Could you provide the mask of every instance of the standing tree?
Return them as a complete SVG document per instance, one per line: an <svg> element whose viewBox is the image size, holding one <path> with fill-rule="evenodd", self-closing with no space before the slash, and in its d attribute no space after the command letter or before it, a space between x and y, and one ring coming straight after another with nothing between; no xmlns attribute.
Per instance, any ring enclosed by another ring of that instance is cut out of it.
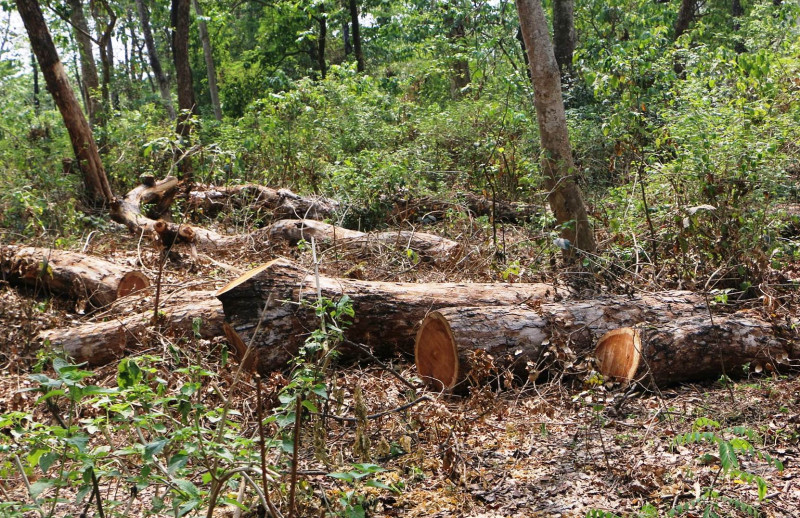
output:
<svg viewBox="0 0 800 518"><path fill-rule="evenodd" d="M217 82L217 77L210 37L202 8L198 0L193 0L193 4L198 18L198 27L203 48L204 55L207 68L207 76L209 84L209 91L216 121L222 121L222 113Z"/></svg>
<svg viewBox="0 0 800 518"><path fill-rule="evenodd" d="M681 0L681 4L679 10L674 26L674 39L677 39L688 30L691 23L694 19L697 6L697 0Z"/></svg>
<svg viewBox="0 0 800 518"><path fill-rule="evenodd" d="M357 63L357 71L362 73L365 69L365 66L360 31L359 13L358 12L357 0L349 0L349 7L351 20L353 45L355 55Z"/></svg>
<svg viewBox="0 0 800 518"><path fill-rule="evenodd" d="M106 203L113 205L115 201L89 125L74 94L47 27L43 14L36 0L17 0L17 8L29 36L32 49L37 58L48 88L61 114L69 134L72 146L82 173L88 197L93 201Z"/></svg>
<svg viewBox="0 0 800 518"><path fill-rule="evenodd" d="M176 116L172 103L169 84L166 76L161 66L151 28L150 19L150 14L143 0L136 0L137 9L142 27L142 33L148 53L150 64L157 83L166 110L171 120L175 120Z"/></svg>
<svg viewBox="0 0 800 518"><path fill-rule="evenodd" d="M574 167L562 95L559 70L549 36L548 26L540 0L516 0L523 38L527 49L534 92L534 101L543 153L542 168L550 206L558 223L563 228L561 236L570 242L566 256L574 258L574 248L593 253L597 248L589 222L581 191L573 179Z"/></svg>
<svg viewBox="0 0 800 518"><path fill-rule="evenodd" d="M553 42L555 58L562 73L571 70L576 37L574 23L574 0L553 0Z"/></svg>
<svg viewBox="0 0 800 518"><path fill-rule="evenodd" d="M94 126L101 124L103 119L100 98L100 84L92 47L92 39L84 11L82 0L68 0L69 10L69 22L73 26L79 52L83 87L84 101L90 124Z"/></svg>
<svg viewBox="0 0 800 518"><path fill-rule="evenodd" d="M189 43L190 15L190 0L172 0L171 18L172 26L172 46L177 82L179 113L176 130L182 140L186 140L190 134L192 126L190 120L196 109L190 64ZM179 169L183 178L188 179L191 175L191 166L186 156L180 162Z"/></svg>

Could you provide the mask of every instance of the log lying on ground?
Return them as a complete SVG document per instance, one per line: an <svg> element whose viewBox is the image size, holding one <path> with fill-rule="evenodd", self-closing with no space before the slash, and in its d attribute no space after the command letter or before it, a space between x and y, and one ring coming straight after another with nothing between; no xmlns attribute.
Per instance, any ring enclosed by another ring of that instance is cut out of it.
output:
<svg viewBox="0 0 800 518"><path fill-rule="evenodd" d="M458 253L460 246L457 242L432 234L412 231L398 231L367 233L348 229L313 220L304 219L300 220L280 220L269 226L267 233L270 241L284 240L293 245L302 240L314 240L325 245L345 248L350 250L355 249L370 249L375 245L387 247L413 250L422 257L438 259L445 259L455 257Z"/></svg>
<svg viewBox="0 0 800 518"><path fill-rule="evenodd" d="M319 289L323 298L338 299L347 294L352 301L355 312L354 322L345 332L346 339L372 346L377 354L386 355L397 353L412 354L415 334L420 321L430 310L457 305L511 305L558 298L557 290L551 285L541 284L461 283L410 283L372 282L328 277L321 274L319 281ZM227 321L247 344L251 339L259 351L259 368L264 372L285 367L287 361L295 355L309 333L318 326L313 311L297 306L300 300L312 301L316 299L317 288L314 275L285 259L277 259L248 272L219 290L217 296L222 302ZM262 330L255 334L259 321L263 321ZM561 293L568 294L567 290L561 288ZM283 304L292 300L295 304Z"/></svg>
<svg viewBox="0 0 800 518"><path fill-rule="evenodd" d="M114 317L104 322L87 322L74 327L53 329L41 332L38 338L41 343L48 343L53 347L63 351L77 362L86 362L90 365L101 365L123 356L126 350L133 348L144 341L147 334L154 331L151 321L153 312L151 310L127 316ZM193 331L193 320L199 317L202 321L199 331L202 338L210 338L223 335L222 325L224 320L221 304L210 291L185 291L174 297L166 297L161 324L163 329L173 334L190 335Z"/></svg>
<svg viewBox="0 0 800 518"><path fill-rule="evenodd" d="M20 247L9 245L0 248L0 272L4 278L12 282L43 288L50 292L87 300L96 306L105 306L124 296L149 286L149 280L142 272L89 255L66 251L31 247Z"/></svg>
<svg viewBox="0 0 800 518"><path fill-rule="evenodd" d="M262 210L269 213L275 218L290 218L323 219L332 215L340 207L337 201L318 196L300 196L287 189L276 189L254 184L245 184L230 186L196 186L195 190L190 192L189 201L191 207L201 210L207 215L213 216L227 207L241 208L246 207L256 210Z"/></svg>
<svg viewBox="0 0 800 518"><path fill-rule="evenodd" d="M646 325L636 329L627 329L617 335L600 340L595 351L599 361L600 372L607 376L630 380L640 380L662 386L687 381L717 378L722 375L735 377L745 373L743 369L748 364L751 372L783 370L800 360L800 346L795 332L790 330L789 326L772 324L754 315L741 312L736 314L716 316L712 319L700 315L681 318L654 326Z"/></svg>
<svg viewBox="0 0 800 518"><path fill-rule="evenodd" d="M435 388L453 389L468 382L479 383L490 373L503 369L510 369L520 376L525 376L529 370L535 373L547 366L538 364L548 352L550 360L562 355L566 361L590 355L597 338L610 330L643 322L665 325L677 319L708 316L703 297L686 292L667 292L655 295L643 295L632 298L600 297L588 300L541 304L534 308L525 306L507 307L450 307L429 313L422 323L415 342L415 359L419 374Z"/></svg>

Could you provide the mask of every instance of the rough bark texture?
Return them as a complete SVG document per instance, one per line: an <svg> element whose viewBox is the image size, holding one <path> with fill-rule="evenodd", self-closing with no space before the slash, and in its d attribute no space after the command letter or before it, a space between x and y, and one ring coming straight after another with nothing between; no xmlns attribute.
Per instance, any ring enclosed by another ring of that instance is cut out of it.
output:
<svg viewBox="0 0 800 518"><path fill-rule="evenodd" d="M655 384L661 386L688 381L717 378L722 375L736 377L745 374L744 366L749 365L749 372L758 372L763 368L767 370L787 370L791 363L796 366L800 357L800 347L796 331L785 324L773 324L745 311L730 315L714 316L713 321L706 315L689 316L654 325L646 325L641 328L642 342L642 360L634 379L640 379L646 384Z"/></svg>
<svg viewBox="0 0 800 518"><path fill-rule="evenodd" d="M464 89L471 83L471 77L468 59L461 57L452 61L451 80L451 98L456 99L462 97ZM445 24L451 27L448 35L451 45L454 49L458 49L459 54L461 54L461 47L466 36L466 31L463 18L450 15L445 20Z"/></svg>
<svg viewBox="0 0 800 518"><path fill-rule="evenodd" d="M327 66L325 57L327 38L327 16L324 10L324 6L321 6L322 11L317 18L319 27L318 46L317 53L318 65L321 79L326 78L327 72Z"/></svg>
<svg viewBox="0 0 800 518"><path fill-rule="evenodd" d="M100 95L100 83L92 49L92 42L82 0L68 0L70 11L69 19L74 28L74 33L78 46L85 99L84 100L89 121L92 126L98 125L101 110Z"/></svg>
<svg viewBox="0 0 800 518"><path fill-rule="evenodd" d="M48 330L41 333L38 338L42 343L49 342L51 346L64 351L77 362L86 362L90 365L102 365L123 356L126 350L136 348L147 341L149 335L159 330L150 325L153 309L123 317L114 317L104 322L89 322L75 327ZM192 336L194 318L201 318L200 334L202 338L211 338L223 335L222 325L224 317L221 305L213 296L213 292L203 291L182 292L179 296L165 299L162 309L164 317L160 324L166 330L175 335Z"/></svg>
<svg viewBox="0 0 800 518"><path fill-rule="evenodd" d="M571 69L576 37L574 25L574 0L553 0L553 45L555 58L562 73Z"/></svg>
<svg viewBox="0 0 800 518"><path fill-rule="evenodd" d="M279 220L272 224L267 231L268 238L271 242L280 241L287 241L293 245L302 240L311 241L312 237L318 244L351 250L358 249L371 250L376 247L398 248L402 250L414 250L420 257L441 260L445 260L457 257L461 246L456 242L436 235L411 231L395 231L371 233L366 233L347 229L314 220Z"/></svg>
<svg viewBox="0 0 800 518"><path fill-rule="evenodd" d="M171 17L173 30L172 35L172 43L173 57L176 73L178 100L178 106L181 113L178 115L176 131L183 138L188 137L191 131L191 124L189 120L196 110L194 94L189 49L190 11L190 0L172 0ZM191 171L188 160L183 159L180 164L182 164L181 171L184 176L188 176Z"/></svg>
<svg viewBox="0 0 800 518"><path fill-rule="evenodd" d="M209 92L216 121L222 121L222 112L217 83L217 77L210 38L202 8L198 0L193 0L194 7L198 17L197 21L207 69L207 76L209 84Z"/></svg>
<svg viewBox="0 0 800 518"><path fill-rule="evenodd" d="M542 284L440 283L427 284L360 281L322 276L318 279L321 296L332 299L338 299L345 295L351 298L355 312L354 322L344 333L349 340L373 346L377 354L386 355L400 353L411 354L418 325L429 311L450 306L511 305L538 300L552 299L558 294L553 286ZM317 327L318 321L313 312L296 304L302 300L314 302L317 291L315 275L284 259L277 259L245 274L219 291L216 296L222 301L226 319L247 344L252 341L259 350L259 366L262 372L285 367L287 361L295 355L309 333ZM263 321L262 330L254 336L259 321ZM344 350L356 356L357 352ZM295 304L284 304L285 300Z"/></svg>
<svg viewBox="0 0 800 518"><path fill-rule="evenodd" d="M9 246L0 247L0 272L3 278L12 282L44 289L48 293L55 293L86 300L99 307L105 306L122 297L149 286L149 281L146 276L137 270L123 266L89 255L66 251L31 247Z"/></svg>
<svg viewBox="0 0 800 518"><path fill-rule="evenodd" d="M196 185L194 190L189 193L189 205L196 210L201 210L207 215L212 216L230 206L238 208L245 207L270 213L275 218L292 218L323 219L332 215L340 207L337 201L317 196L300 196L287 189L275 189L253 184L217 187Z"/></svg>
<svg viewBox="0 0 800 518"><path fill-rule="evenodd" d="M153 71L165 108L169 115L170 119L175 119L176 115L173 106L170 92L169 83L160 63L151 29L149 12L143 0L136 0L136 3L142 28L142 33L148 53L150 65Z"/></svg>
<svg viewBox="0 0 800 518"><path fill-rule="evenodd" d="M353 46L357 64L357 71L362 73L365 69L365 64L363 55L361 38L360 33L360 25L357 0L349 0L349 8L351 21Z"/></svg>
<svg viewBox="0 0 800 518"><path fill-rule="evenodd" d="M94 201L100 202L113 203L114 198L108 181L89 125L74 94L47 27L42 13L36 0L18 0L17 7L29 36L32 48L37 58L48 88L61 114L69 134L72 146L82 172L88 196Z"/></svg>
<svg viewBox="0 0 800 518"><path fill-rule="evenodd" d="M573 179L575 168L572 155L561 90L560 76L549 35L548 27L540 0L516 0L517 7L526 48L529 54L530 69L534 88L534 101L543 153L542 170L548 192L548 200L558 224L573 223L564 226L561 236L573 245L565 252L569 258L575 248L593 253L596 248L593 232L590 226L581 191Z"/></svg>
<svg viewBox="0 0 800 518"><path fill-rule="evenodd" d="M708 312L703 298L688 292L667 292L661 294L622 299L618 297L598 297L591 300L534 304L534 306L500 307L453 307L441 309L428 314L421 326L415 342L415 357L420 375L430 379L435 387L437 379L446 388L450 389L468 382L478 383L500 370L510 369L520 377L542 370L554 359L570 361L589 355L597 338L610 330L643 322L665 324L679 317L696 315Z"/></svg>
<svg viewBox="0 0 800 518"><path fill-rule="evenodd" d="M697 0L681 0L681 3L676 21L674 27L674 38L677 39L688 30L689 27L694 18L697 2Z"/></svg>

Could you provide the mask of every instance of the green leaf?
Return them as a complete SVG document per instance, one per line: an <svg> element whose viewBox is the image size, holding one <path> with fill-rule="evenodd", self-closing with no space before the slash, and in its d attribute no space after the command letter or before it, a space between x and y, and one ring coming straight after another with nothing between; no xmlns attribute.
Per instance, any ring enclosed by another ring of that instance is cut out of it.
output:
<svg viewBox="0 0 800 518"><path fill-rule="evenodd" d="M44 491L50 488L54 485L52 480L48 479L40 479L32 484L29 491L31 498L35 499Z"/></svg>
<svg viewBox="0 0 800 518"><path fill-rule="evenodd" d="M342 472L335 472L333 473L328 473L326 476L333 478L347 481L352 483L356 479L353 473L347 472L348 473Z"/></svg>
<svg viewBox="0 0 800 518"><path fill-rule="evenodd" d="M188 455L179 453L171 457L168 463L168 472L171 474L175 474L175 472L183 468L187 464L188 460Z"/></svg>
<svg viewBox="0 0 800 518"><path fill-rule="evenodd" d="M200 493L199 489L190 481L186 479L177 479L173 482L178 486L178 488L182 491L190 496L194 498L198 498Z"/></svg>
<svg viewBox="0 0 800 518"><path fill-rule="evenodd" d="M142 370L134 360L129 358L125 358L120 363L118 367L117 383L120 388L124 389L129 388L139 383L143 376Z"/></svg>
<svg viewBox="0 0 800 518"><path fill-rule="evenodd" d="M169 439L162 439L155 441L151 442L145 445L143 454L143 458L148 461L151 461L155 455L159 454L169 442Z"/></svg>
<svg viewBox="0 0 800 518"><path fill-rule="evenodd" d="M185 515L194 509L200 504L200 499L194 498L185 503L183 506L181 506L178 512L178 516L183 516Z"/></svg>
<svg viewBox="0 0 800 518"><path fill-rule="evenodd" d="M89 436L84 434L77 434L71 437L70 437L65 440L66 443L73 446L81 453L85 453L86 446L89 440Z"/></svg>
<svg viewBox="0 0 800 518"><path fill-rule="evenodd" d="M39 466L43 473L47 473L50 468L59 458L59 454L55 452L50 451L50 452L45 453L40 457L38 462Z"/></svg>
<svg viewBox="0 0 800 518"><path fill-rule="evenodd" d="M724 471L728 471L732 469L738 469L739 465L737 456L734 449L730 443L726 441L719 441L719 455L721 464Z"/></svg>
<svg viewBox="0 0 800 518"><path fill-rule="evenodd" d="M309 410L310 412L317 413L319 412L318 409L311 401L307 400L303 400L302 402L302 406Z"/></svg>

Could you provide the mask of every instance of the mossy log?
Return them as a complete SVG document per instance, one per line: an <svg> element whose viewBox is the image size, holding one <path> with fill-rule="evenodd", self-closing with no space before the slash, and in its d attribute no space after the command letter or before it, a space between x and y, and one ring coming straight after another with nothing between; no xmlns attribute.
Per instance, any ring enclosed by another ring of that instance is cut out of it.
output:
<svg viewBox="0 0 800 518"><path fill-rule="evenodd" d="M0 248L0 272L4 278L11 282L44 289L46 293L53 293L86 300L97 307L107 306L119 298L150 286L149 278L138 270L101 259L90 255L67 251L42 248L7 245Z"/></svg>

